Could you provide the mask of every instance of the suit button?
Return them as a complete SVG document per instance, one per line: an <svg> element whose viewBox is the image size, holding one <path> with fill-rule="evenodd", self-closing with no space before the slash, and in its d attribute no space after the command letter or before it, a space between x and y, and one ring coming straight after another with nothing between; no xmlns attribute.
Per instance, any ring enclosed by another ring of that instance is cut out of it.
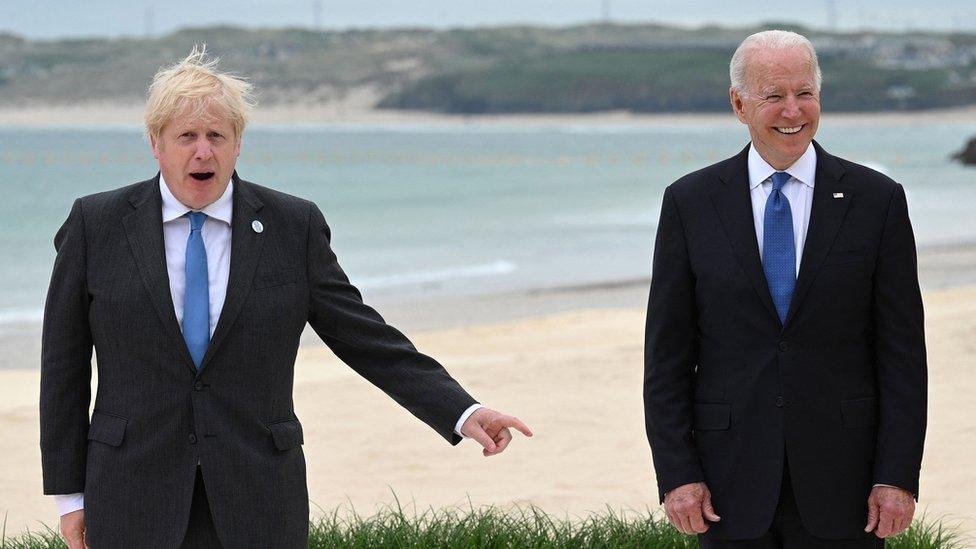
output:
<svg viewBox="0 0 976 549"><path fill-rule="evenodd" d="M194 444L197 442L197 438L195 434L191 433L189 436L189 440L190 444Z"/></svg>
<svg viewBox="0 0 976 549"><path fill-rule="evenodd" d="M785 352L789 350L789 346L788 342L784 341L780 341L778 345L778 347L781 352Z"/></svg>
<svg viewBox="0 0 976 549"><path fill-rule="evenodd" d="M784 403L784 399L782 396L778 396L775 401L775 406L778 407L783 407Z"/></svg>
<svg viewBox="0 0 976 549"><path fill-rule="evenodd" d="M202 381L196 381L194 385L194 389L197 391L198 391L202 390L203 386L203 385Z"/></svg>

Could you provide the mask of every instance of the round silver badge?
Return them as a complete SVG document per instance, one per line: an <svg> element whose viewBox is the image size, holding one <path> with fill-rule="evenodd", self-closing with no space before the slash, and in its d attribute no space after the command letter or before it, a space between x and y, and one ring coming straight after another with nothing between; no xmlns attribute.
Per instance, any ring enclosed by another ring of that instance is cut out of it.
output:
<svg viewBox="0 0 976 549"><path fill-rule="evenodd" d="M254 220L251 225L254 232L258 233L262 233L264 229L263 225L260 221L256 220Z"/></svg>

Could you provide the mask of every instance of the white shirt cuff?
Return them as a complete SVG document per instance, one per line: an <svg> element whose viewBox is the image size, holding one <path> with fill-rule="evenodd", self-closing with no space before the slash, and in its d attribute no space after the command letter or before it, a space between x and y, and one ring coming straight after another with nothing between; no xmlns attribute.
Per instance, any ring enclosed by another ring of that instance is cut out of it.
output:
<svg viewBox="0 0 976 549"><path fill-rule="evenodd" d="M59 511L59 516L61 516L84 508L84 493L74 493L76 494L54 495L55 502Z"/></svg>
<svg viewBox="0 0 976 549"><path fill-rule="evenodd" d="M456 424L455 429L455 433L463 438L470 438L461 433L461 429L463 425L470 416L477 410L484 407L484 406L478 403L475 403L466 409L462 414Z"/></svg>

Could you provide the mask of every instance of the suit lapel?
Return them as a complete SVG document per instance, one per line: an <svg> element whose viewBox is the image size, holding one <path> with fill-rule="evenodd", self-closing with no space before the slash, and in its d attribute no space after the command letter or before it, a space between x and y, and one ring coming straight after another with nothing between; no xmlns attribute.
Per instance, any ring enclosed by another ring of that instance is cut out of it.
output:
<svg viewBox="0 0 976 549"><path fill-rule="evenodd" d="M259 214L263 205L250 187L250 183L239 179L235 171L233 178L234 185L230 268L225 301L213 335L201 365L201 371L206 367L227 335L251 290L256 266L260 257L263 244L266 237L252 228L253 221L266 222Z"/></svg>
<svg viewBox="0 0 976 549"><path fill-rule="evenodd" d="M800 265L800 269L790 307L785 324L789 324L806 296L815 277L836 237L854 195L854 188L849 184L840 182L845 170L833 155L829 155L814 141L817 157L817 165L811 214ZM834 198L834 193L842 193L844 198Z"/></svg>
<svg viewBox="0 0 976 549"><path fill-rule="evenodd" d="M748 181L748 154L748 145L742 152L729 160L725 170L720 175L722 185L713 185L710 190L710 196L741 267L767 310L778 320L778 315L768 289L759 254Z"/></svg>
<svg viewBox="0 0 976 549"><path fill-rule="evenodd" d="M128 199L133 210L122 219L127 240L136 262L140 276L168 336L188 366L195 372L195 367L187 349L176 317L171 295L163 237L161 196L159 190L159 176L144 182L137 187L137 191Z"/></svg>

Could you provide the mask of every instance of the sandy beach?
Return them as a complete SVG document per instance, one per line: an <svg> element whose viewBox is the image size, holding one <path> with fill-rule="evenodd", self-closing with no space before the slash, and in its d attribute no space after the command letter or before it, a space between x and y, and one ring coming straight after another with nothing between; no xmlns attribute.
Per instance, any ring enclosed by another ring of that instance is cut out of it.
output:
<svg viewBox="0 0 976 549"><path fill-rule="evenodd" d="M421 509L446 506L534 504L553 514L575 516L595 511L657 508L656 487L644 430L641 393L645 281L452 301L425 305L380 307L390 321L405 328L420 349L438 358L482 403L517 414L538 433L532 440L517 439L506 454L485 460L472 440L453 448L342 364L322 344L303 345L296 368L296 412L304 424L310 496L314 514L346 505L365 515L394 502L394 492L402 504ZM969 532L976 532L976 502L967 487L976 486L976 471L970 466L976 453L976 412L971 397L976 385L976 250L967 247L924 252L922 265L930 373L930 411L926 453L922 471L920 511L962 522ZM0 513L7 514L7 534L57 524L53 499L42 496L37 413L39 374L35 369L0 370L0 458Z"/></svg>
<svg viewBox="0 0 976 549"><path fill-rule="evenodd" d="M549 113L470 115L447 114L424 111L388 110L373 108L376 98L355 96L346 100L327 103L261 105L254 113L253 123L255 127L285 125L292 127L327 125L331 126L370 127L393 125L399 126L448 127L470 126L487 127L557 127L580 126L651 127L658 125L694 125L739 124L732 111L715 113L634 113L627 111L607 111L592 113ZM119 127L141 128L144 104L140 102L125 103L98 102L81 104L0 106L0 127L37 128L78 128L85 129ZM824 123L886 126L899 126L916 123L955 123L976 118L976 107L907 112L846 113L824 113Z"/></svg>

